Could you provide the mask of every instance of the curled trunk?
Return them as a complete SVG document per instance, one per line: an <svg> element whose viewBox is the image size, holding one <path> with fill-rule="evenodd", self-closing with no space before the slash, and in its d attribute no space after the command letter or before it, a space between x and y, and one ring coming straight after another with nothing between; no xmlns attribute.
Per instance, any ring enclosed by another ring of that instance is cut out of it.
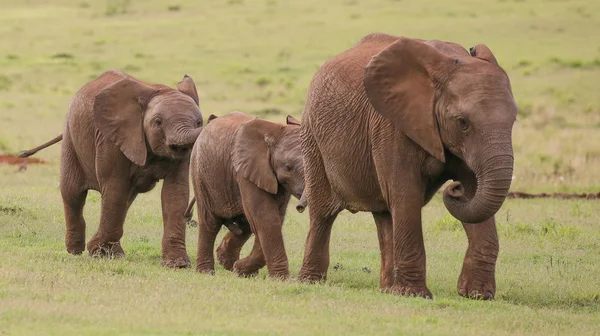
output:
<svg viewBox="0 0 600 336"><path fill-rule="evenodd" d="M513 155L512 146L510 142L490 145L481 153L474 162L467 162L467 164L475 174L475 182L476 186L467 186L467 193L461 182L455 181L448 186L444 192L444 202L446 207L453 216L465 223L480 223L485 221L491 217L499 210L505 199L511 184L513 171L514 160Z"/></svg>
<svg viewBox="0 0 600 336"><path fill-rule="evenodd" d="M168 140L169 145L186 146L191 148L202 131L202 126L197 128L187 128L179 130Z"/></svg>

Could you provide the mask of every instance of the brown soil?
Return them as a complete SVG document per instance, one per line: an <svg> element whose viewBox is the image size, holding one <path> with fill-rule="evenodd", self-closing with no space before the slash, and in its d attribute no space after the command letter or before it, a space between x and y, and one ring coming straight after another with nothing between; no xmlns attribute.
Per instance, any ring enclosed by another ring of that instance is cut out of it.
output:
<svg viewBox="0 0 600 336"><path fill-rule="evenodd" d="M508 199L522 199L545 198L570 199L587 199L591 200L600 199L600 192L596 193L584 193L578 194L556 193L548 194L550 193L532 194L521 192L509 192L507 196Z"/></svg>
<svg viewBox="0 0 600 336"><path fill-rule="evenodd" d="M0 155L0 164L4 163L12 165L17 165L38 164L45 164L48 163L44 161L36 158L21 158L17 156L13 155Z"/></svg>

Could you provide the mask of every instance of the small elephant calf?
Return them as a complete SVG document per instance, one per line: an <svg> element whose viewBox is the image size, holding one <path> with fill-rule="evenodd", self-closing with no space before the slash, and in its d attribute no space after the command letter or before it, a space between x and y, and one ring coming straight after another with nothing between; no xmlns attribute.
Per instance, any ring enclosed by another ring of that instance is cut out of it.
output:
<svg viewBox="0 0 600 336"><path fill-rule="evenodd" d="M216 118L206 125L193 148L191 159L191 173L197 206L199 235L196 270L203 273L214 273L214 246L216 237L222 224L230 227L235 222L241 230L241 234L228 233L218 250L218 260L226 268L243 276L254 275L266 264L271 277L282 278L289 277L288 263L281 230L290 195L301 198L304 190L304 170L301 146L299 121L288 115L286 125L251 117L241 112L233 112L223 117ZM240 251L244 243L250 238L251 232L255 233L254 246L249 256L239 260Z"/></svg>
<svg viewBox="0 0 600 336"><path fill-rule="evenodd" d="M202 128L202 118L198 103L199 99L193 80L186 75L175 89L162 85L149 85L119 71L107 71L98 78L85 85L71 101L63 134L41 146L25 152L21 156L29 156L42 149L62 140L61 176L60 187L63 200L66 225L66 248L69 253L80 254L85 250L85 223L83 211L88 190L95 190L101 193L101 215L98 231L86 245L90 254L111 257L123 257L124 253L120 245L126 213L137 195L151 190L159 179L164 179L162 190L162 211L164 226L162 245L162 264L169 267L186 267L190 265L185 246L185 224L183 216L189 199L189 160L191 149Z"/></svg>

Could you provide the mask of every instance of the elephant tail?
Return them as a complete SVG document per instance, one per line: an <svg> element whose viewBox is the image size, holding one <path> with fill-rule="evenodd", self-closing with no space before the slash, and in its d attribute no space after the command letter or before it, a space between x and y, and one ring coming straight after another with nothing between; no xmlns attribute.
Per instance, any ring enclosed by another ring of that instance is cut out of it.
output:
<svg viewBox="0 0 600 336"><path fill-rule="evenodd" d="M195 197L193 197L190 202L183 216L186 223L190 226L194 227L198 224L192 219L193 215L193 207L195 203Z"/></svg>
<svg viewBox="0 0 600 336"><path fill-rule="evenodd" d="M41 150L53 145L63 140L63 134L61 134L49 141L41 145L31 149L24 151L20 153L19 157L24 158L28 157L36 153Z"/></svg>

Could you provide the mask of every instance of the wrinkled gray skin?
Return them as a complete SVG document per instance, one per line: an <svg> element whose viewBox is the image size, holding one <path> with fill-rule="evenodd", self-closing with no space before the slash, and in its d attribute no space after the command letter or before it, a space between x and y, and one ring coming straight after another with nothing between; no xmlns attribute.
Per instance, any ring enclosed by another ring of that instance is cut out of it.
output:
<svg viewBox="0 0 600 336"><path fill-rule="evenodd" d="M447 180L454 180L444 191L444 203L452 215L462 221L469 243L458 285L459 295L488 299L493 298L495 291L495 266L498 250L498 239L493 216L502 205L510 186L513 169L512 129L517 110L507 75L499 66L491 51L484 44L473 47L470 54L460 45L448 42L419 40L380 34L372 34L362 39L352 48L328 61L319 69L310 86L301 125L310 226L300 280L312 282L325 279L329 263L329 245L332 223L342 209L372 212L376 224L381 253L380 289L401 295L433 297L426 285L426 265L421 223L421 209Z"/></svg>
<svg viewBox="0 0 600 336"><path fill-rule="evenodd" d="M164 226L162 245L162 264L169 267L188 267L190 263L185 248L185 225L183 216L189 197L189 158L192 147L202 128L202 121L195 84L187 74L175 89L162 85L149 85L118 71L109 71L84 86L71 101L63 135L33 150L27 151L23 155L31 155L37 150L63 139L62 148L60 188L63 200L66 225L66 248L69 253L80 254L85 250L85 221L83 217L83 211L88 189L101 192L101 215L98 231L86 245L90 254L111 257L123 257L124 253L120 245L127 210L138 194L150 191L159 179L164 179L162 190L162 210Z"/></svg>
<svg viewBox="0 0 600 336"><path fill-rule="evenodd" d="M197 207L199 236L196 270L203 273L214 274L214 243L220 227L224 225L231 229L234 222L240 228L240 235L230 232L225 236L217 252L219 262L226 268L244 276L255 275L266 263L270 277L281 278L289 277L288 259L285 250L281 229L288 203L291 195L300 198L304 190L304 172L302 159L299 122L288 116L286 125L251 117L240 112L232 112L225 116L217 118L208 123L193 148L191 160L191 173ZM249 256L239 260L240 250L253 231L255 235L254 246Z"/></svg>

